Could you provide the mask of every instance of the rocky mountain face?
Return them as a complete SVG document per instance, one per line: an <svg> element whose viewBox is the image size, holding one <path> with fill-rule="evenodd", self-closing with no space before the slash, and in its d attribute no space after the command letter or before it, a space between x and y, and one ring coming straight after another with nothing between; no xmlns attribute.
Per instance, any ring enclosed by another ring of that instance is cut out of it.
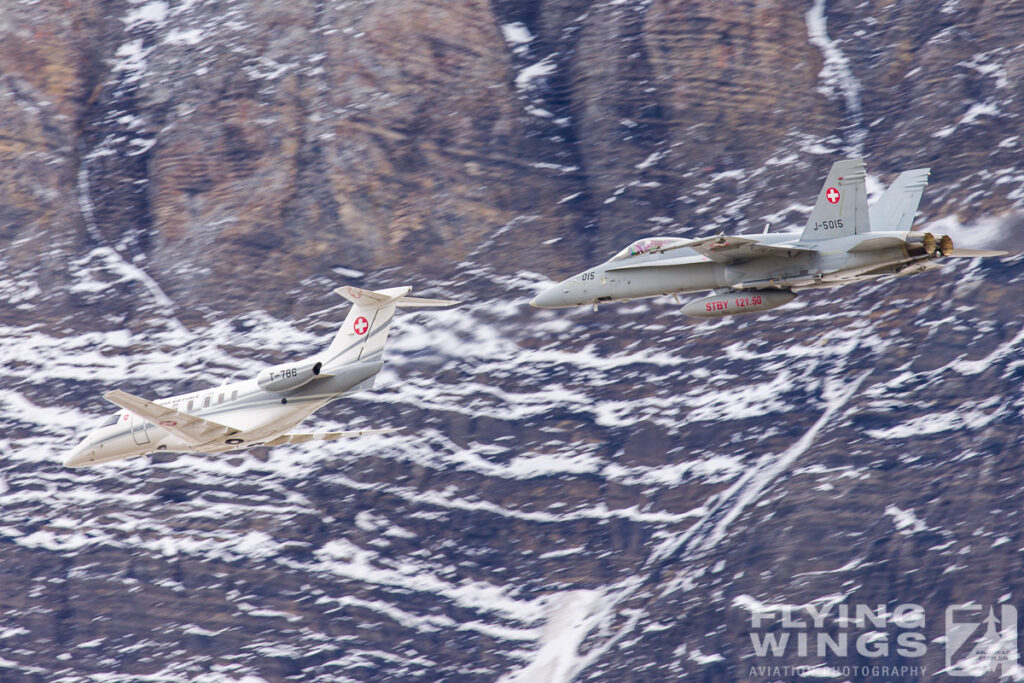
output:
<svg viewBox="0 0 1024 683"><path fill-rule="evenodd" d="M535 249L532 266L547 273L571 269L649 230L686 234L719 229L758 230L766 219L787 226L798 222L829 163L839 154L862 154L882 178L909 166L934 167L924 217L1002 215L1021 202L1017 169L1024 53L1018 47L1022 6L1004 2L733 2L288 2L150 2L11 3L4 11L2 119L5 241L19 245L4 261L25 290L47 283L54 316L93 300L70 292L69 263L104 270L112 257L142 266L171 299L198 313L265 304L268 282L293 281L337 267L369 271L396 266L443 278L476 248L487 244L487 261L508 270L522 264L521 248L563 236L557 248ZM97 248L117 252L100 259Z"/></svg>
<svg viewBox="0 0 1024 683"><path fill-rule="evenodd" d="M829 165L841 156L864 155L876 190L905 168L932 167L918 222L969 246L1021 248L1024 3L1000 1L416 0L12 0L0 6L0 321L5 374L0 380L0 679L227 680L243 679L540 681L805 680L796 664L840 680L925 680L961 659L974 680L999 680L983 663L1017 634L966 654L950 643L947 607L975 600L1005 635L1006 608L1023 610L1020 431L1024 414L1019 258L957 263L915 278L807 295L771 314L694 324L669 299L572 312L536 312L524 305L542 279L575 273L641 236L799 229ZM150 397L190 390L316 350L345 314L328 293L342 281L372 287L413 284L419 294L459 297L463 308L399 317L378 388L318 413L318 426L402 426L401 434L213 458L174 456L72 472L59 459L106 408L98 396L116 385ZM866 605L883 617L866 624L837 617ZM819 636L849 641L848 652L818 651ZM767 636L791 638L776 654L757 650Z"/></svg>

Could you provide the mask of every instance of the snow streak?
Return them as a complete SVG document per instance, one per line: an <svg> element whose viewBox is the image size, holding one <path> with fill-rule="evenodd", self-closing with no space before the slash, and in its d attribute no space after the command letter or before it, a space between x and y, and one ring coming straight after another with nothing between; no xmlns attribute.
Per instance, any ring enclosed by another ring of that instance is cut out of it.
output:
<svg viewBox="0 0 1024 683"><path fill-rule="evenodd" d="M861 99L861 83L854 75L849 60L839 47L836 41L830 38L827 31L826 10L826 0L815 0L813 6L805 14L809 41L822 52L824 64L819 75L823 83L819 91L831 98L841 95L850 123L849 154L858 158L864 155L863 147L867 132L864 127Z"/></svg>

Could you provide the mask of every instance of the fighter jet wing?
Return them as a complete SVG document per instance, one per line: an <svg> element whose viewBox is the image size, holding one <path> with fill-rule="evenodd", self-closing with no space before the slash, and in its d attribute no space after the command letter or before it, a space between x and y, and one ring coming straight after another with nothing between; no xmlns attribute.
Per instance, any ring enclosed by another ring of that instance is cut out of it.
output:
<svg viewBox="0 0 1024 683"><path fill-rule="evenodd" d="M715 236L696 239L652 253L666 253L673 250L690 249L715 262L728 263L768 256L792 257L802 253L812 253L813 249L791 245L765 244L750 238L720 234ZM662 267L691 264L693 257L681 257L660 259L635 262L631 260L608 268L607 270L620 270L653 267Z"/></svg>
<svg viewBox="0 0 1024 683"><path fill-rule="evenodd" d="M372 429L331 432L288 434L282 435L259 445L268 446L275 446L285 444L294 444L303 443L315 440L331 441L341 438L377 434L384 434L399 431L399 428L385 428L381 429Z"/></svg>
<svg viewBox="0 0 1024 683"><path fill-rule="evenodd" d="M787 245L770 245L749 238L720 234L716 236L693 240L685 246L716 262L727 263L765 256L792 256L813 251L812 249Z"/></svg>
<svg viewBox="0 0 1024 683"><path fill-rule="evenodd" d="M884 236L865 239L860 241L847 251L850 253L855 253L902 247L906 244L906 240L890 236Z"/></svg>
<svg viewBox="0 0 1024 683"><path fill-rule="evenodd" d="M155 425L180 438L193 447L199 447L216 439L238 433L239 430L155 403L121 390L115 390L103 395L107 400L151 422Z"/></svg>

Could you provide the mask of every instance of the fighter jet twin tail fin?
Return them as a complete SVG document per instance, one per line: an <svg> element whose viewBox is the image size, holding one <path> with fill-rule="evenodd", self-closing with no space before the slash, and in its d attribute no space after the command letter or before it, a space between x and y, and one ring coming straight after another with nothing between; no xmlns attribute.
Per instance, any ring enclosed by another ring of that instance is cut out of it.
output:
<svg viewBox="0 0 1024 683"><path fill-rule="evenodd" d="M870 227L865 178L865 162L861 159L844 159L834 163L820 192L801 237L801 241L814 242L870 232Z"/></svg>
<svg viewBox="0 0 1024 683"><path fill-rule="evenodd" d="M875 203L868 207L865 180L865 165L862 159L846 159L834 163L824 184L800 240L818 241L875 231L907 232L911 230L914 218L930 173L930 168L914 169L902 172Z"/></svg>
<svg viewBox="0 0 1024 683"><path fill-rule="evenodd" d="M869 221L872 230L879 231L907 232L911 230L914 218L930 173L930 168L921 168L902 172L892 183L878 200L869 208Z"/></svg>

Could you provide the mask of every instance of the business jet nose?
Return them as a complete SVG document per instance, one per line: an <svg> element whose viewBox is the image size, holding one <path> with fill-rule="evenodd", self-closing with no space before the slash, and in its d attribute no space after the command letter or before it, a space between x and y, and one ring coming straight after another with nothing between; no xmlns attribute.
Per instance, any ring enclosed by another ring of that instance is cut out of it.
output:
<svg viewBox="0 0 1024 683"><path fill-rule="evenodd" d="M90 459L94 456L93 449L89 447L83 442L69 453L64 459L63 464L66 467L73 468L80 467L87 464Z"/></svg>

